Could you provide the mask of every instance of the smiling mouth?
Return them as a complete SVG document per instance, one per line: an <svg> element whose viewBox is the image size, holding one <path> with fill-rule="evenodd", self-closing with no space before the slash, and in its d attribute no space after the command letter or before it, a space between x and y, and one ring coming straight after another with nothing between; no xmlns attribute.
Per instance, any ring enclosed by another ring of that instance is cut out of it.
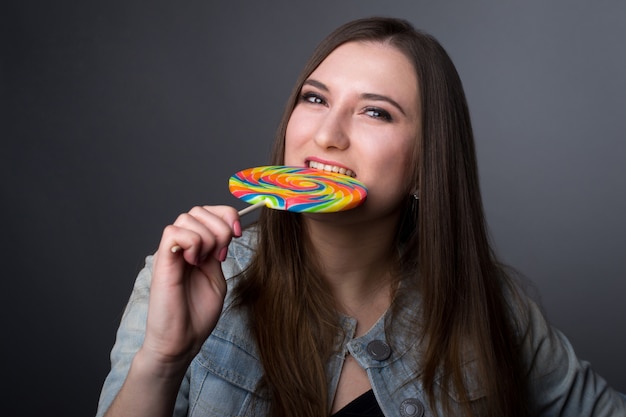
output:
<svg viewBox="0 0 626 417"><path fill-rule="evenodd" d="M352 170L332 165L329 165L314 161L308 161L308 167L310 168L319 170L327 172L339 173L345 175L355 178L356 174Z"/></svg>

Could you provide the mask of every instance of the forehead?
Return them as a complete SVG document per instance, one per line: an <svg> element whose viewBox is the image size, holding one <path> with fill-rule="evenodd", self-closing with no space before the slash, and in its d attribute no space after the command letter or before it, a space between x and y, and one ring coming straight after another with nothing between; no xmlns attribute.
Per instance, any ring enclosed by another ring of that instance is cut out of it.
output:
<svg viewBox="0 0 626 417"><path fill-rule="evenodd" d="M414 66L404 53L396 47L388 43L367 41L368 42L349 42L341 45L330 53L311 74L309 78L318 80L326 84L329 83L337 88L355 88L365 90L373 90L367 92L385 94L390 94L415 99L418 93L417 75Z"/></svg>

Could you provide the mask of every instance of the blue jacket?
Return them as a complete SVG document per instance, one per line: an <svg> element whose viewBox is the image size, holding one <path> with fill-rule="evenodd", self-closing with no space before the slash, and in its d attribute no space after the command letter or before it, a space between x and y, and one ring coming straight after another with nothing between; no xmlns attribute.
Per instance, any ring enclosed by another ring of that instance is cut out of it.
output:
<svg viewBox="0 0 626 417"><path fill-rule="evenodd" d="M180 388L174 416L261 416L266 414L268 399L254 394L263 373L257 349L248 326L248 319L244 311L229 307L232 302L231 290L235 284L236 276L250 261L254 245L254 231L246 231L242 237L233 241L223 268L229 288L222 315L216 327L190 366ZM557 330L550 327L535 304L528 300L527 327L519 336L523 345L523 360L528 374L533 416L615 416L626 417L626 404L622 396L610 388L602 378L594 373L586 362L578 360L568 340ZM333 399L346 353L350 353L367 372L375 395L385 416L431 416L431 407L441 413L441 404L429 404L419 378L420 339L417 334L402 331L403 326L393 326L391 332L385 332L387 312L364 336L353 338L357 323L352 318L342 317L345 338L339 351L332 357L327 365L329 380L329 398ZM97 416L103 415L122 385L134 355L143 342L151 279L152 257L148 256L145 267L139 274L121 322L111 354L112 367L102 389ZM484 394L480 381L472 377L473 360L471 352L467 352L464 363L470 399L479 400ZM420 305L418 294L409 290L399 292L406 301L394 316L393 320L402 320L402 316ZM437 384L436 395L449 395L458 405L455 392Z"/></svg>

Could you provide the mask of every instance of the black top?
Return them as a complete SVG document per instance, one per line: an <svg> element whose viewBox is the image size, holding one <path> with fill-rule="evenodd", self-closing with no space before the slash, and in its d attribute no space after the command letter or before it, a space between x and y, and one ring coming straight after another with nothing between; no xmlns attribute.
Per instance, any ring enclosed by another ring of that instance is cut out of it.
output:
<svg viewBox="0 0 626 417"><path fill-rule="evenodd" d="M369 390L358 397L330 417L384 417L384 416L378 404L374 395L373 390Z"/></svg>

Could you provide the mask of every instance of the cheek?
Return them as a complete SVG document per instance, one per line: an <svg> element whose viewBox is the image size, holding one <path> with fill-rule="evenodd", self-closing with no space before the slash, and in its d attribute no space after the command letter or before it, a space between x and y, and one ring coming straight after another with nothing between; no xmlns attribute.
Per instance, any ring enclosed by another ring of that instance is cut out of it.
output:
<svg viewBox="0 0 626 417"><path fill-rule="evenodd" d="M296 139L298 137L297 133L297 129L295 129L296 124L293 123L293 114L287 126L285 137L285 146L284 165L294 165L294 152L298 147Z"/></svg>
<svg viewBox="0 0 626 417"><path fill-rule="evenodd" d="M391 192L399 192L407 189L408 185L411 181L410 172L408 165L408 158L401 157L403 158L394 158L393 163L385 165L382 184Z"/></svg>
<svg viewBox="0 0 626 417"><path fill-rule="evenodd" d="M292 114L287 125L285 136L285 165L292 165L301 163L300 158L298 158L299 151L305 143L310 134L306 120L300 114L300 113L296 107Z"/></svg>
<svg viewBox="0 0 626 417"><path fill-rule="evenodd" d="M379 151L376 158L373 158L372 170L369 174L375 176L367 180L373 186L372 192L382 197L391 201L403 200L405 196L409 194L413 186L412 170L410 166L412 159L412 155L405 148L387 149L383 152Z"/></svg>

